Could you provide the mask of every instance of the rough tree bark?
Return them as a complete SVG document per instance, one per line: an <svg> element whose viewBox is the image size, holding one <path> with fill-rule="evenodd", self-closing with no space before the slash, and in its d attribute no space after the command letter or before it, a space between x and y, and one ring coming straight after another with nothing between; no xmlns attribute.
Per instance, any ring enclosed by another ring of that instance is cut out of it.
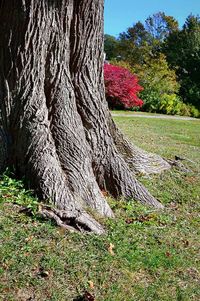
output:
<svg viewBox="0 0 200 301"><path fill-rule="evenodd" d="M169 168L168 163L158 156L149 154L130 144L123 136L115 126L109 113L104 91L103 64L103 0L0 0L0 104L1 108L0 149L0 168L1 172L6 166L14 167L17 174L26 178L31 186L42 200L51 200L55 205L55 209L43 208L43 214L55 219L58 224L69 227L100 233L104 231L102 227L87 211L89 207L104 216L112 217L113 214L101 191L105 190L115 197L132 198L146 204L162 209L162 205L135 179L134 173L141 171L145 173L158 172Z"/></svg>

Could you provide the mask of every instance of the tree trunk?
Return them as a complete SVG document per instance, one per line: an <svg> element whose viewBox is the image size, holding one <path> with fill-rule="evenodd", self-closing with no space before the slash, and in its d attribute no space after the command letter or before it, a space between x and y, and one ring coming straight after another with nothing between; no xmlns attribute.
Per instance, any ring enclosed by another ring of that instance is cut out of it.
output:
<svg viewBox="0 0 200 301"><path fill-rule="evenodd" d="M105 190L115 197L132 198L146 204L160 208L162 207L134 177L130 167L137 171L143 169L147 172L156 171L151 167L156 164L156 170L160 171L169 167L166 162L159 157L145 154L128 143L112 122L105 99L103 73L103 0L4 0L0 0L0 81L1 121L2 125L0 131L0 171L6 166L14 166L16 173L20 176L24 176L40 198L45 201L50 200L55 204L56 209L44 209L44 215L54 218L58 224L101 233L105 230L86 212L89 207L101 214L110 218L113 214L101 191Z"/></svg>

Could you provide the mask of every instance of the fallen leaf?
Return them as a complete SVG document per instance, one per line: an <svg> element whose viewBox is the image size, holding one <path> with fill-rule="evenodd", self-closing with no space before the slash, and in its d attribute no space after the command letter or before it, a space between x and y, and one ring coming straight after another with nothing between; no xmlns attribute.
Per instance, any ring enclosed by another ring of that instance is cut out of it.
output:
<svg viewBox="0 0 200 301"><path fill-rule="evenodd" d="M167 251L165 254L167 257L171 257L171 253Z"/></svg>
<svg viewBox="0 0 200 301"><path fill-rule="evenodd" d="M157 218L156 217L155 215L140 215L142 216L138 216L137 218L128 218L124 221L128 224L131 224L136 221L139 222L144 223L142 222L147 222L153 219L153 220Z"/></svg>
<svg viewBox="0 0 200 301"><path fill-rule="evenodd" d="M124 221L128 224L132 224L135 220L132 218L128 218Z"/></svg>
<svg viewBox="0 0 200 301"><path fill-rule="evenodd" d="M93 281L88 281L90 289L94 289L94 285Z"/></svg>
<svg viewBox="0 0 200 301"><path fill-rule="evenodd" d="M88 292L87 291L85 292L83 298L84 296L85 301L95 301L95 297Z"/></svg>
<svg viewBox="0 0 200 301"><path fill-rule="evenodd" d="M105 195L105 197L108 196L108 192L104 190L101 190L101 191L104 197Z"/></svg>
<svg viewBox="0 0 200 301"><path fill-rule="evenodd" d="M184 247L188 247L189 245L189 241L187 240L183 240Z"/></svg>
<svg viewBox="0 0 200 301"><path fill-rule="evenodd" d="M141 215L138 219L139 222L143 222L148 221L152 219L152 216L148 215L147 216L143 215Z"/></svg>
<svg viewBox="0 0 200 301"><path fill-rule="evenodd" d="M172 201L169 205L169 208L177 210L178 208L178 207L177 203L173 202Z"/></svg>
<svg viewBox="0 0 200 301"><path fill-rule="evenodd" d="M2 267L6 270L9 268L8 264L4 263L2 263Z"/></svg>
<svg viewBox="0 0 200 301"><path fill-rule="evenodd" d="M10 194L5 194L1 196L4 198L11 198L13 196Z"/></svg>
<svg viewBox="0 0 200 301"><path fill-rule="evenodd" d="M197 177L193 176L189 177L188 175L186 178L185 176L185 180L190 183L194 183L197 182Z"/></svg>
<svg viewBox="0 0 200 301"><path fill-rule="evenodd" d="M38 273L38 277L39 276L43 278L45 278L49 277L49 272L45 270L42 268L40 268Z"/></svg>
<svg viewBox="0 0 200 301"><path fill-rule="evenodd" d="M3 289L3 292L6 293L10 292L10 288L7 287Z"/></svg>
<svg viewBox="0 0 200 301"><path fill-rule="evenodd" d="M115 255L115 254L113 250L115 247L111 242L108 248L109 253L113 256Z"/></svg>
<svg viewBox="0 0 200 301"><path fill-rule="evenodd" d="M49 276L49 272L47 271L42 271L40 274L40 276L45 278Z"/></svg>
<svg viewBox="0 0 200 301"><path fill-rule="evenodd" d="M25 241L27 242L32 241L32 240L34 237L35 236L30 236L26 238Z"/></svg>

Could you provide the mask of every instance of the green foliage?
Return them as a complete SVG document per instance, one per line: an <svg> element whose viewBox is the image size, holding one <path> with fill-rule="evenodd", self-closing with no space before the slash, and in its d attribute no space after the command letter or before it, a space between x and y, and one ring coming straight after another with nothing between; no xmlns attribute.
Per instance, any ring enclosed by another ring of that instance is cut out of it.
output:
<svg viewBox="0 0 200 301"><path fill-rule="evenodd" d="M200 17L196 16L190 15L186 20L182 30L170 33L170 34L166 40L163 49L167 57L167 60L177 73L179 82L181 86L180 90L180 94L182 98L185 103L189 103L194 105L198 108L200 108L200 83L199 79L200 69Z"/></svg>
<svg viewBox="0 0 200 301"><path fill-rule="evenodd" d="M140 97L146 102L145 110L155 111L156 101L160 101L163 94L177 94L179 97L187 106L183 105L178 102L172 110L179 111L183 114L188 114L194 116L198 115L196 109L200 110L200 83L199 79L200 69L200 17L191 15L187 18L181 31L178 27L178 22L171 16L167 16L164 12L159 12L147 18L144 23L138 22L119 35L119 38L112 42L113 46L111 47L115 53L111 58L127 62L131 67L141 80L141 85L145 88ZM168 72L163 77L163 68ZM178 88L172 88L170 84L175 84ZM169 84L169 91L166 90ZM155 80L153 77L153 71L155 76ZM162 67L158 66L160 62ZM172 102L173 96L169 102ZM149 72L146 71L149 67ZM183 108L179 109L180 105ZM164 59L164 53L166 57ZM160 81L157 80L159 77ZM151 78L152 84L150 83Z"/></svg>
<svg viewBox="0 0 200 301"><path fill-rule="evenodd" d="M118 50L123 60L128 61L132 65L138 64L142 64L145 60L146 56L153 55L159 51L163 42L168 35L173 32L178 30L178 22L171 16L166 16L164 12L159 12L147 18L144 24L139 21L132 26L128 28L126 32L120 33L118 41Z"/></svg>
<svg viewBox="0 0 200 301"><path fill-rule="evenodd" d="M110 64L113 65L118 66L124 68L128 70L129 70L133 75L135 71L133 67L126 61L122 60L112 59L111 61L110 59Z"/></svg>
<svg viewBox="0 0 200 301"><path fill-rule="evenodd" d="M119 43L117 39L113 36L106 34L104 36L104 50L106 54L106 59L109 60L117 58L118 54L118 45Z"/></svg>
<svg viewBox="0 0 200 301"><path fill-rule="evenodd" d="M160 52L160 51L162 44L168 35L178 30L178 22L171 16L166 16L164 12L158 12L148 17L145 21L145 28L149 35L149 42L152 47L154 53L158 51Z"/></svg>
<svg viewBox="0 0 200 301"><path fill-rule="evenodd" d="M167 94L165 93L161 95L157 98L158 94L157 94L152 91L147 95L147 101L143 109L150 112L163 113L161 114L174 115L189 116L193 117L198 118L200 117L200 112L198 109L191 105L183 103L177 95L178 94Z"/></svg>
<svg viewBox="0 0 200 301"><path fill-rule="evenodd" d="M184 112L184 107L185 105L181 102L177 96L178 95L172 94L173 95L163 94L158 107L158 110L163 113L167 114L176 115L174 114L181 115L185 115L189 116L189 112ZM184 114L181 114L182 113Z"/></svg>
<svg viewBox="0 0 200 301"><path fill-rule="evenodd" d="M166 58L162 53L155 58L153 57L146 58L144 65L135 65L135 70L140 80L140 82L144 89L140 94L140 96L145 103L143 107L144 110L152 112L160 112L160 103L162 102L162 98L167 96L172 99L177 96L175 95L179 89L179 85L176 80L176 76L175 71L171 70L168 65Z"/></svg>
<svg viewBox="0 0 200 301"><path fill-rule="evenodd" d="M123 60L129 62L132 66L135 64L142 64L144 60L144 57L150 53L151 51L151 46L149 43L149 34L146 30L144 26L141 22L137 22L137 23L127 29L127 31L120 34L119 37L119 46L118 46L121 57Z"/></svg>
<svg viewBox="0 0 200 301"><path fill-rule="evenodd" d="M37 214L39 203L37 199L33 197L33 195L32 191L26 190L24 187L23 182L15 179L16 178L10 177L10 176L9 172L7 172L1 176L0 180L1 184L0 189L0 202L5 201L7 202L11 202L24 207L28 209L30 213L34 216Z"/></svg>
<svg viewBox="0 0 200 301"><path fill-rule="evenodd" d="M123 67L127 69L132 73L137 75L140 80L140 84L145 88L140 94L141 99L145 102L142 108L143 111L160 113L172 115L178 115L196 117L200 117L200 112L195 106L183 103L181 99L178 95L180 85L177 81L175 71L169 68L166 58L164 54L161 54L156 57L147 57L144 64L140 65L135 65L134 67L127 62L123 61L111 60L112 64L118 66ZM138 108L133 109L138 111Z"/></svg>
<svg viewBox="0 0 200 301"><path fill-rule="evenodd" d="M164 94L161 98L159 102L157 107L156 112L165 113L163 114L178 115L195 117L197 118L200 117L200 111L193 106L192 105L188 105L182 102L176 94L170 94L172 95Z"/></svg>

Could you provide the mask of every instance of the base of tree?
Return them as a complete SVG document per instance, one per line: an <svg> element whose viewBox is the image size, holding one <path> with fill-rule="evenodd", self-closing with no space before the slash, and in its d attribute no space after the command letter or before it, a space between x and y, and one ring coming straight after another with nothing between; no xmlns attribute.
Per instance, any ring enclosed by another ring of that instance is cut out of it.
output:
<svg viewBox="0 0 200 301"><path fill-rule="evenodd" d="M94 211L102 216L113 217L113 213L101 191L106 191L115 198L131 199L156 208L164 208L135 177L136 173L156 173L171 168L169 164L158 156L149 154L130 144L117 129L111 118L105 98L103 71L103 0L83 0L77 1L67 0L53 1L37 0L35 1L22 1L20 6L18 1L2 1L0 15L0 40L2 47L0 58L1 123L0 138L0 170L7 166L15 169L18 176L26 180L42 201L53 203L55 208L42 207L41 214L55 220L57 224L69 229L74 228L83 231L90 231L100 234L104 232L103 227L87 212Z"/></svg>

